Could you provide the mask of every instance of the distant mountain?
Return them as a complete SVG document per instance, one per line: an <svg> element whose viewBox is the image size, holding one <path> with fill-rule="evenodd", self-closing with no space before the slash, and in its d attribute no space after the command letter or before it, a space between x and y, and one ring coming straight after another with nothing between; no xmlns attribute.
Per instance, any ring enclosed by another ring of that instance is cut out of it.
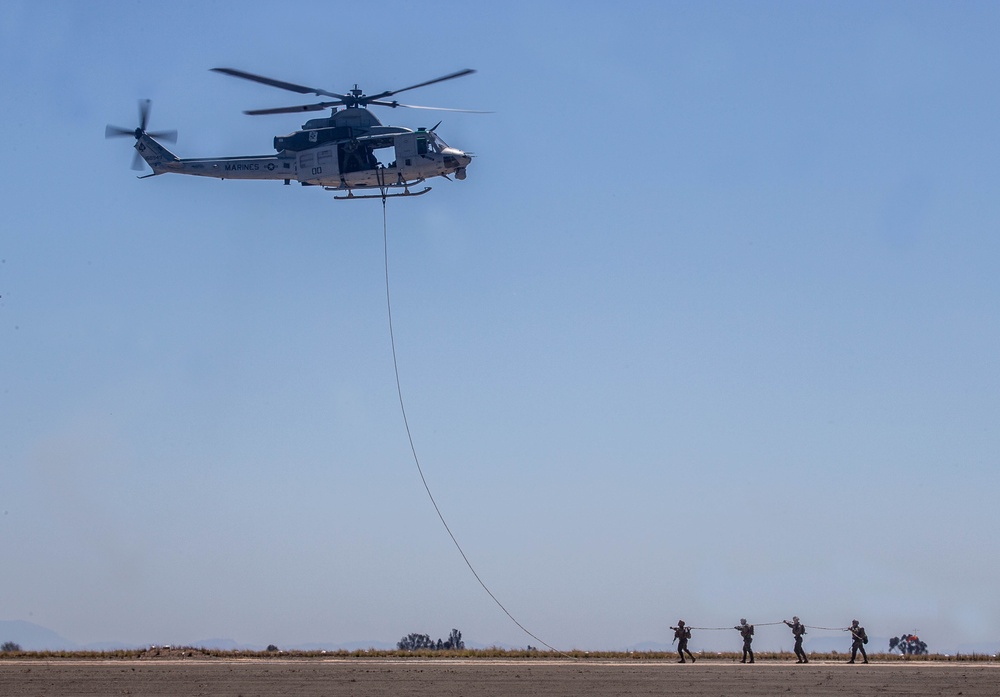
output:
<svg viewBox="0 0 1000 697"><path fill-rule="evenodd" d="M649 641L645 641L632 645L625 648L626 651L639 652L671 652L676 651L676 644L668 644L660 642Z"/></svg>
<svg viewBox="0 0 1000 697"><path fill-rule="evenodd" d="M852 643L852 636L845 632L839 635L812 636L808 634L803 647L807 652L827 653L836 652L842 654L849 654ZM883 653L889 651L889 638L872 636L864 649L869 653ZM789 648L793 642L788 641Z"/></svg>
<svg viewBox="0 0 1000 697"><path fill-rule="evenodd" d="M360 641L356 642L337 643L315 642L282 645L276 644L280 650L291 651L305 651L309 652L324 651L353 651L370 649L383 650L394 650L397 644L377 641ZM264 651L267 646L237 642L232 639L215 638L196 641L188 644L193 647L225 651Z"/></svg>
<svg viewBox="0 0 1000 697"><path fill-rule="evenodd" d="M370 649L381 650L394 650L398 647L395 642L367 641L362 641L358 642L350 642L338 644L335 647L336 650L352 651Z"/></svg>
<svg viewBox="0 0 1000 697"><path fill-rule="evenodd" d="M357 641L334 644L330 643L316 642L310 643L298 644L288 647L293 650L310 651L361 651L369 649L380 650L395 650L397 644L379 641Z"/></svg>
<svg viewBox="0 0 1000 697"><path fill-rule="evenodd" d="M522 650L526 648L526 645L514 645L502 642L482 643L471 640L464 640L464 644L467 649L477 650L497 648L507 650ZM395 649L397 645L393 644L393 649Z"/></svg>
<svg viewBox="0 0 1000 697"><path fill-rule="evenodd" d="M239 643L232 639L214 638L192 642L188 645L192 647L199 648L223 651L261 651L267 647Z"/></svg>
<svg viewBox="0 0 1000 697"><path fill-rule="evenodd" d="M0 620L0 643L11 641L21 646L24 651L67 651L78 650L83 648L73 642L44 627L29 622L18 620Z"/></svg>
<svg viewBox="0 0 1000 697"><path fill-rule="evenodd" d="M143 648L158 642L149 642L138 645L115 641L107 641L95 642L82 645L69 640L50 629L29 622L18 620L0 620L0 644L10 641L18 644L25 651L112 651L126 649ZM278 648L285 650L318 651L352 651L369 649L384 650L394 650L397 644L373 640L338 643L325 643L319 642L284 645ZM185 643L186 646L224 651L264 651L267 646L240 642L229 638L209 638Z"/></svg>
<svg viewBox="0 0 1000 697"><path fill-rule="evenodd" d="M118 641L100 641L86 644L79 648L87 651L104 652L123 650L145 649L149 647L149 644L137 644Z"/></svg>
<svg viewBox="0 0 1000 697"><path fill-rule="evenodd" d="M982 642L970 644L960 644L957 652L963 655L974 654L996 656L1000 653L1000 640L993 642ZM933 647L928 648L932 650Z"/></svg>

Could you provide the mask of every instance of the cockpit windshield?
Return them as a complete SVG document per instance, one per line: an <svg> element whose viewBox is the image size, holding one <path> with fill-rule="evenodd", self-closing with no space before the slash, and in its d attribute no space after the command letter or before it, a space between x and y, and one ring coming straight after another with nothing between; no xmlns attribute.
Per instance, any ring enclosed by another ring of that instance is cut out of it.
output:
<svg viewBox="0 0 1000 697"><path fill-rule="evenodd" d="M417 136L417 150L418 154L436 153L440 153L443 149L448 147L446 143L438 136L432 132L420 131Z"/></svg>
<svg viewBox="0 0 1000 697"><path fill-rule="evenodd" d="M450 147L435 133L430 133L430 135L434 141L437 152L441 152L444 148Z"/></svg>

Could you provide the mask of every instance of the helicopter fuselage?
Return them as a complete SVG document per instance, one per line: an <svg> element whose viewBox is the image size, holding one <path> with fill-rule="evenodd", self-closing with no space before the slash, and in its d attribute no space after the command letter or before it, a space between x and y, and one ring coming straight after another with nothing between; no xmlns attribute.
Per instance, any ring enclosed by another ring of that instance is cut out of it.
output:
<svg viewBox="0 0 1000 697"><path fill-rule="evenodd" d="M153 175L173 173L224 179L297 181L304 185L316 185L335 190L404 188L433 177L453 175L463 180L472 156L447 144L432 131L383 126L367 110L354 108L338 112L328 119L315 119L306 123L301 131L275 138L276 155L247 156L220 158L179 158L144 131L138 137L134 148L153 170Z"/></svg>
<svg viewBox="0 0 1000 697"><path fill-rule="evenodd" d="M302 184L346 192L341 198L371 198L376 196L354 196L353 189L379 189L379 197L423 194L431 187L412 193L407 187L438 176L466 179L466 167L471 163L472 155L449 146L435 134L436 127L416 130L383 125L368 106L456 111L466 110L403 104L391 98L398 94L472 74L475 70L465 69L408 86L367 95L357 85L346 94L276 79L236 69L219 67L212 71L300 94L311 94L331 100L316 103L245 111L248 115L286 114L332 110L328 117L308 120L296 133L274 138L275 155L247 156L219 158L178 158L160 142L176 140L176 131L146 131L150 109L150 100L139 101L139 126L133 130L107 124L105 138L134 136L136 154L132 169L140 169L144 159L154 172L141 178L170 173L226 179L297 181ZM388 191L402 187L402 193Z"/></svg>

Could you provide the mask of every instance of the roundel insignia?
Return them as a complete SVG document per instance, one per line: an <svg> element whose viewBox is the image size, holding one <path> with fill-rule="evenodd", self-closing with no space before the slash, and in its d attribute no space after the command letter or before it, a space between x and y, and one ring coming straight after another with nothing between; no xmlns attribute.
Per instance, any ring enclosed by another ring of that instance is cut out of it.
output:
<svg viewBox="0 0 1000 697"><path fill-rule="evenodd" d="M267 169L271 171L272 171L275 169L276 165L274 163L270 163L267 165Z"/></svg>

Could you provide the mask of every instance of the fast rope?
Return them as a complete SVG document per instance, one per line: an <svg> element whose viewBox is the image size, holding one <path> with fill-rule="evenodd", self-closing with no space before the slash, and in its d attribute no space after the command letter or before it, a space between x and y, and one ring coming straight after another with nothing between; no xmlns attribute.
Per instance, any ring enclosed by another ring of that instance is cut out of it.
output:
<svg viewBox="0 0 1000 697"><path fill-rule="evenodd" d="M386 188L384 182L380 181L380 189L382 194L383 216L383 233L386 297L388 323L397 391L402 417L414 462L418 471L421 481L438 517L465 563L479 584L509 619L527 635L552 651L564 656L568 656L543 640L530 631L514 617L487 586L473 566L448 524L433 495L423 472L415 447L408 421L402 393L393 329L389 277L386 200Z"/></svg>

